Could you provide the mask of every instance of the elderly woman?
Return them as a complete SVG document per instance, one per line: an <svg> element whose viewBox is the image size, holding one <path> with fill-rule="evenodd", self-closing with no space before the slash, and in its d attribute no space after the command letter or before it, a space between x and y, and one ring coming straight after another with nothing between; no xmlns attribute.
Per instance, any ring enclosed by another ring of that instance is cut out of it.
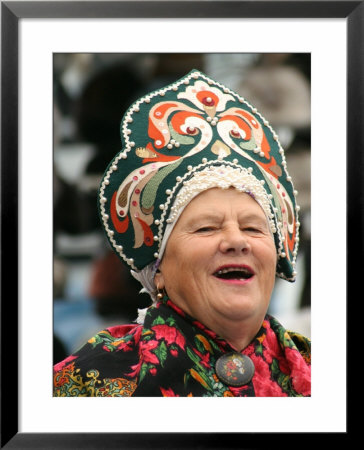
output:
<svg viewBox="0 0 364 450"><path fill-rule="evenodd" d="M54 367L54 396L61 396L310 396L310 340L298 334L286 331L278 321L266 313L277 276L294 282L299 225L295 191L278 138L266 120L246 101L231 90L194 69L181 80L141 98L130 107L123 118L121 130L125 146L109 165L101 182L99 197L100 217L111 245L152 298L152 306L140 312L136 324L109 327L92 338L78 351Z"/></svg>

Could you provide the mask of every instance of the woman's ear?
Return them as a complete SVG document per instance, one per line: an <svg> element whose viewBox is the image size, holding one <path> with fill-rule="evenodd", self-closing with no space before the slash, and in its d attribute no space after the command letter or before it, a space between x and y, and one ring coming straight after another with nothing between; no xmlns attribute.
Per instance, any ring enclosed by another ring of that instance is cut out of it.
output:
<svg viewBox="0 0 364 450"><path fill-rule="evenodd" d="M158 270L155 275L154 279L154 283L157 289L162 290L160 289L164 289L165 286L164 279L162 272L159 271L161 270Z"/></svg>

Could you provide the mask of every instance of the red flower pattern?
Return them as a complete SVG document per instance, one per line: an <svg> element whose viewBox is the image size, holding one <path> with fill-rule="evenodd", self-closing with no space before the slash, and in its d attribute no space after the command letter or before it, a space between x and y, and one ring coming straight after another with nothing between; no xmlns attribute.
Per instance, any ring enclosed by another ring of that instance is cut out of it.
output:
<svg viewBox="0 0 364 450"><path fill-rule="evenodd" d="M104 369L100 367L93 368L94 361L110 362L112 370L117 369L130 388L126 390L117 390L117 396L132 395L154 396L159 395L171 397L186 396L256 396L263 397L310 396L310 366L306 347L307 341L302 346L302 354L296 349L297 339L293 342L289 335L276 320L268 316L256 337L243 353L251 358L255 367L255 372L251 382L247 385L239 387L225 386L217 377L215 371L216 360L223 354L234 350L227 342L185 313L179 315L179 309L169 301L149 310L144 325L125 325L109 328L93 338L80 350L55 366L54 382L56 395L74 395L75 385L84 396L87 391L91 376L95 378L97 389L105 396L115 395L113 386L107 384L107 375L102 375ZM232 374L236 368L232 361L228 364ZM102 353L107 351L107 358L98 358ZM82 378L86 384L82 386Z"/></svg>
<svg viewBox="0 0 364 450"><path fill-rule="evenodd" d="M165 389L161 387L160 388L161 392L164 397L179 397L179 395L176 395L172 389L171 388Z"/></svg>
<svg viewBox="0 0 364 450"><path fill-rule="evenodd" d="M311 367L306 364L303 358L299 357L299 353L291 348L287 348L286 353L287 361L291 368L291 375L293 388L299 393L305 396L309 396L311 392Z"/></svg>
<svg viewBox="0 0 364 450"><path fill-rule="evenodd" d="M155 333L156 338L157 340L164 339L167 343L168 345L175 344L177 344L183 351L185 348L185 339L181 333L174 327L172 327L168 325L156 325L152 327L152 329Z"/></svg>
<svg viewBox="0 0 364 450"><path fill-rule="evenodd" d="M200 360L200 364L205 367L208 368L212 367L211 366L210 361L210 353L206 352L207 353L203 354L200 352L195 348L194 350L195 354L196 354L199 356Z"/></svg>
<svg viewBox="0 0 364 450"><path fill-rule="evenodd" d="M257 397L286 397L287 395L277 383L272 380L271 373L269 365L262 357L252 354L251 357L255 367L255 372L252 380L255 392Z"/></svg>
<svg viewBox="0 0 364 450"><path fill-rule="evenodd" d="M151 350L156 349L159 344L160 343L156 340L152 340L148 341L141 341L139 345L139 353L143 362L155 364L159 364L159 360L157 356L153 353L152 354Z"/></svg>
<svg viewBox="0 0 364 450"><path fill-rule="evenodd" d="M76 359L77 359L77 356L72 356L72 355L55 365L54 366L54 372L57 372L61 370L70 363Z"/></svg>
<svg viewBox="0 0 364 450"><path fill-rule="evenodd" d="M135 324L126 324L128 325L123 325L115 326L107 328L107 330L111 335L111 336L115 338L119 338L124 336L139 327Z"/></svg>

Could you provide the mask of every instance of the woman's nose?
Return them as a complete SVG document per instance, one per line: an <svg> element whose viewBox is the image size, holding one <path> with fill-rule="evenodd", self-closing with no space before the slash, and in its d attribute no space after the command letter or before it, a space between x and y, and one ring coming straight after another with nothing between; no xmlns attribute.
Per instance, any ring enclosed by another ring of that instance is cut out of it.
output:
<svg viewBox="0 0 364 450"><path fill-rule="evenodd" d="M220 244L220 251L224 253L228 252L232 253L236 253L238 254L243 253L245 254L249 252L251 248L249 240L243 231L237 226L233 226L226 229L222 235L222 238Z"/></svg>

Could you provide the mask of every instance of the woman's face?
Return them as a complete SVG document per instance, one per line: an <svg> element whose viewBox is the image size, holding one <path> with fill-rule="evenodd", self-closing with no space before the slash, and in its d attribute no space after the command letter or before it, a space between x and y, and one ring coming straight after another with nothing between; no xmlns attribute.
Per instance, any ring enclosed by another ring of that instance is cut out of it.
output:
<svg viewBox="0 0 364 450"><path fill-rule="evenodd" d="M263 319L268 307L275 280L276 264L276 249L264 212L257 202L247 194L239 192L233 188L226 190L214 188L203 192L193 199L182 213L169 238L160 268L155 278L156 284L160 289L164 287L170 299L189 314L211 328L222 319L234 321L250 319L259 321Z"/></svg>

